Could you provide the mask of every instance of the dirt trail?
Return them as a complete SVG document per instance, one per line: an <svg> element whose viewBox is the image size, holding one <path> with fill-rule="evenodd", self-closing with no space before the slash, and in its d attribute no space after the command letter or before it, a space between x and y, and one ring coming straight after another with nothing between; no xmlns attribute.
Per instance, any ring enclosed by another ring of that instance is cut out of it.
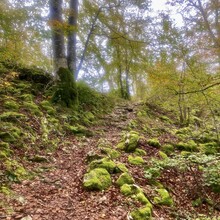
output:
<svg viewBox="0 0 220 220"><path fill-rule="evenodd" d="M43 220L60 220L64 219L79 220L98 220L102 219L109 220L120 220L127 219L127 214L129 210L127 205L123 203L123 196L119 193L119 189L113 186L105 192L89 192L83 189L82 184L83 175L86 170L86 156L89 151L96 149L98 140L101 138L108 140L114 145L119 141L121 132L125 130L130 121L135 118L135 112L139 105L122 104L115 107L114 111L110 114L105 116L102 120L101 125L90 128L98 134L88 138L78 138L70 135L67 140L72 144L68 145L62 145L51 157L50 163L45 163L41 164L41 169L48 170L33 180L29 180L25 181L21 184L14 184L13 189L15 192L14 200L8 202L14 208L14 214L2 219L10 219Z"/></svg>

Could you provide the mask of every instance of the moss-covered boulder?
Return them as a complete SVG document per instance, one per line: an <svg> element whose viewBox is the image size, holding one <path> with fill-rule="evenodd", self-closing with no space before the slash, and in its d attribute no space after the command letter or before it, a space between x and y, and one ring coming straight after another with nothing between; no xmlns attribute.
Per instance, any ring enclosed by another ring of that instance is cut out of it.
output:
<svg viewBox="0 0 220 220"><path fill-rule="evenodd" d="M139 141L140 137L138 132L133 131L129 131L131 132L126 133L123 137L121 141L117 146L117 148L118 148L125 151L126 152L134 152L135 150L138 146Z"/></svg>
<svg viewBox="0 0 220 220"><path fill-rule="evenodd" d="M143 156L147 155L146 151L142 149L136 148L134 154L138 156Z"/></svg>
<svg viewBox="0 0 220 220"><path fill-rule="evenodd" d="M156 148L160 148L161 146L161 145L158 139L156 138L151 138L153 139L149 139L147 142L147 144L151 146Z"/></svg>
<svg viewBox="0 0 220 220"><path fill-rule="evenodd" d="M114 149L106 147L101 147L103 148L100 148L101 153L107 154L111 159L116 159L120 157L121 155L122 154L118 151Z"/></svg>
<svg viewBox="0 0 220 220"><path fill-rule="evenodd" d="M125 164L121 163L117 163L116 166L116 171L117 173L124 172L124 173L129 171L128 170L128 169Z"/></svg>
<svg viewBox="0 0 220 220"><path fill-rule="evenodd" d="M97 168L90 171L90 172L85 174L84 177L83 181L83 185L86 189L93 190L102 190L106 189L111 186L111 177L107 170L102 168Z"/></svg>
<svg viewBox="0 0 220 220"><path fill-rule="evenodd" d="M128 196L133 194L134 192L134 186L133 185L125 184L120 187L120 191L123 195Z"/></svg>
<svg viewBox="0 0 220 220"><path fill-rule="evenodd" d="M132 176L128 173L124 173L120 175L116 182L117 185L121 186L125 184L133 184L134 182L134 180Z"/></svg>
<svg viewBox="0 0 220 220"><path fill-rule="evenodd" d="M148 220L152 219L152 211L150 207L146 206L143 207L138 209L137 209L131 212L130 216L132 217L132 220Z"/></svg>
<svg viewBox="0 0 220 220"><path fill-rule="evenodd" d="M115 162L108 158L102 158L104 159L96 160L92 161L89 165L89 170L91 170L97 168L102 168L106 169L109 173L114 173L116 170L116 166Z"/></svg>
<svg viewBox="0 0 220 220"><path fill-rule="evenodd" d="M134 198L141 203L147 206L152 209L152 205L148 199L147 198L142 191L140 192L138 192L138 193L134 195Z"/></svg>
<svg viewBox="0 0 220 220"><path fill-rule="evenodd" d="M139 156L135 156L129 155L128 160L129 163L133 165L141 165L145 163L144 159L143 158Z"/></svg>
<svg viewBox="0 0 220 220"><path fill-rule="evenodd" d="M157 189L158 196L154 198L154 203L160 205L173 206L174 203L173 200L166 189Z"/></svg>

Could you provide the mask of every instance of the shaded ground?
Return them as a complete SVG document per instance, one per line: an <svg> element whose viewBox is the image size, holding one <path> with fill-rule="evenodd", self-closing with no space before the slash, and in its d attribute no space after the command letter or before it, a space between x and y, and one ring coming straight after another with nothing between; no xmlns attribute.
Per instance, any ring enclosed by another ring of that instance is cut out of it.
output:
<svg viewBox="0 0 220 220"><path fill-rule="evenodd" d="M50 158L49 162L41 164L41 170L45 170L38 177L33 180L27 180L22 182L22 184L13 184L12 188L14 192L13 199L0 196L2 200L8 200L8 205L0 209L0 219L20 219L27 217L26 219L59 220L65 219L84 220L126 220L129 212L140 205L129 198L125 197L119 192L119 188L113 184L109 189L103 192L89 192L82 188L82 184L83 176L87 169L86 156L89 151L96 150L98 142L101 138L110 142L115 145L119 142L121 133L126 130L129 123L136 118L136 113L139 107L138 104L134 105L123 104L115 108L113 112L102 119L102 123L91 128L97 134L89 138L85 137L78 138L74 136L68 136L67 139L71 143L67 145L61 144L59 148ZM183 184L184 180L193 186L189 189L196 191L196 184L193 179L190 179L190 174L185 176L168 170L160 179L162 183L172 189L171 194L175 202L178 206L175 208L161 207L154 205L153 212L154 219L162 220L177 219L186 219L184 215L184 210L195 211L208 214L209 206L205 204L196 210L192 210L189 198L193 193L184 191L187 187ZM134 166L127 164L127 155L126 153L120 158L120 162L124 162L129 169L137 184L141 186L149 197L149 199L153 198L154 193L152 189L148 184L148 180L143 177L143 168ZM152 156L158 157L158 149L149 146L145 143L141 143L141 147L149 153L143 158L148 162ZM168 134L164 134L159 137L162 143L171 138ZM117 179L118 174L113 174L113 181ZM219 216L217 212L212 215ZM10 211L13 207L13 212Z"/></svg>

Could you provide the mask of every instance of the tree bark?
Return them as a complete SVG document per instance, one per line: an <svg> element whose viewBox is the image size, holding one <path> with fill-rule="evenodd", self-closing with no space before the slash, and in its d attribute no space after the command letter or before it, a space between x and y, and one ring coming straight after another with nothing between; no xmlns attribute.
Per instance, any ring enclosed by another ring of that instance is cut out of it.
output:
<svg viewBox="0 0 220 220"><path fill-rule="evenodd" d="M64 67L62 68L67 68L67 63L65 54L64 39L63 27L62 10L62 0L50 0L50 20L52 32L52 40L53 52L54 68L56 75L59 68Z"/></svg>
<svg viewBox="0 0 220 220"><path fill-rule="evenodd" d="M76 80L78 76L77 70L77 66L76 49L77 40L76 37L77 29L78 11L78 0L70 0L70 9L69 20L68 41L68 54L67 58L68 66L69 70L73 73L75 80Z"/></svg>

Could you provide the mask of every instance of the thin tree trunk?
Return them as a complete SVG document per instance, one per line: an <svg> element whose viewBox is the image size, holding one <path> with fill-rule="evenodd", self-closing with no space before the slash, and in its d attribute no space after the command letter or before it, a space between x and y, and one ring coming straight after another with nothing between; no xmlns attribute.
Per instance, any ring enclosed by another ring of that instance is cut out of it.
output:
<svg viewBox="0 0 220 220"><path fill-rule="evenodd" d="M77 42L76 38L77 28L78 10L78 0L70 0L70 11L69 18L68 43L68 55L67 59L68 65L69 70L73 73L75 79L77 79L77 67L76 61L77 63L76 54L76 46Z"/></svg>
<svg viewBox="0 0 220 220"><path fill-rule="evenodd" d="M53 48L54 68L56 74L60 67L67 68L67 63L65 54L64 39L63 27L62 10L62 0L50 0L50 19L52 31L52 42Z"/></svg>

